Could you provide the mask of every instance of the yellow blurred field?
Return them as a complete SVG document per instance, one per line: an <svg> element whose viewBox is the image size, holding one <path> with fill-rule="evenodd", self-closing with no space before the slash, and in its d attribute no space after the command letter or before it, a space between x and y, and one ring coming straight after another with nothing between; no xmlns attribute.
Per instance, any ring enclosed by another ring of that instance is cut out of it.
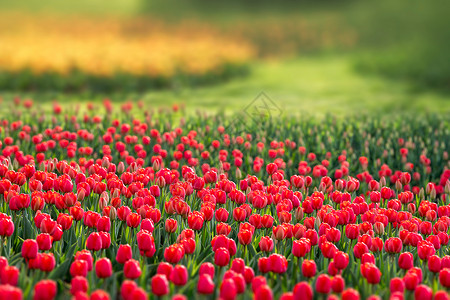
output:
<svg viewBox="0 0 450 300"><path fill-rule="evenodd" d="M82 18L45 15L33 16L28 14L0 15L0 71L16 73L26 70L36 75L50 73L65 75L75 71L94 76L107 77L120 73L139 76L160 77L170 77L177 73L199 75L210 73L219 74L225 65L242 65L255 55L255 51L250 44L236 38L224 37L213 30L195 23L185 23L174 26L151 20L109 18L105 19Z"/></svg>

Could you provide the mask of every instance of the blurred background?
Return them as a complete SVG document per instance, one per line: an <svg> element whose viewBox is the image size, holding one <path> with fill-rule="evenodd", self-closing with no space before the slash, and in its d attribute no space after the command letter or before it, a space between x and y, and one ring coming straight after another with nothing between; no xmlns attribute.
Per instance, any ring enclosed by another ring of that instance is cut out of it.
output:
<svg viewBox="0 0 450 300"><path fill-rule="evenodd" d="M139 0L18 1L0 0L0 95L5 103L17 97L50 105L56 100L66 105L88 101L102 101L105 97L118 102L138 100L155 107L184 104L190 113L198 109L206 111L238 111L263 91L285 112L323 116L330 113L342 116L367 112L385 115L401 112L450 112L450 2L446 0L425 1L413 0L348 0L284 1L252 0L241 1L171 0L161 1Z"/></svg>

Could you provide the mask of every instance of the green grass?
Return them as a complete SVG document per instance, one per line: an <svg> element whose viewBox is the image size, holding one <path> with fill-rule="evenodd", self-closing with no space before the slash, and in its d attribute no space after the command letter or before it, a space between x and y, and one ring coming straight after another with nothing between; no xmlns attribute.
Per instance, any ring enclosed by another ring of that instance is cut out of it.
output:
<svg viewBox="0 0 450 300"><path fill-rule="evenodd" d="M24 98L29 96L36 102L46 102L50 106L53 100L58 100L66 106L73 106L81 102L99 101L106 97L114 101L137 100L142 99L147 106L154 108L168 106L175 104L185 103L188 113L194 113L198 110L210 112L223 111L229 113L243 109L263 90L281 109L284 114L302 114L320 116L331 114L346 117L355 114L376 113L390 115L400 113L428 112L433 113L450 113L450 100L448 95L438 93L412 90L410 85L397 81L391 81L382 77L362 75L352 68L352 56L312 56L280 61L259 61L252 64L252 72L248 77L233 79L220 85L194 88L185 88L138 93L112 94L70 94L66 95L57 93L23 93L17 94ZM6 102L14 97L16 93L2 93Z"/></svg>

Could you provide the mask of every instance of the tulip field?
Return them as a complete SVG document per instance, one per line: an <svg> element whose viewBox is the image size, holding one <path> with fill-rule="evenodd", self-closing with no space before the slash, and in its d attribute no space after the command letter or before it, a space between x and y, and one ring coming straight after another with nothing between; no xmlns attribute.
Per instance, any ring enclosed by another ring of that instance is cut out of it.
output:
<svg viewBox="0 0 450 300"><path fill-rule="evenodd" d="M449 247L450 205L450 119L443 115L399 115L395 117L369 116L346 119L283 116L253 120L248 116L217 114L185 114L183 107L175 105L169 109L152 110L129 103L122 105L107 101L72 111L57 102L47 114L36 102L17 98L13 109L0 112L0 299L259 299L450 299L450 254Z"/></svg>

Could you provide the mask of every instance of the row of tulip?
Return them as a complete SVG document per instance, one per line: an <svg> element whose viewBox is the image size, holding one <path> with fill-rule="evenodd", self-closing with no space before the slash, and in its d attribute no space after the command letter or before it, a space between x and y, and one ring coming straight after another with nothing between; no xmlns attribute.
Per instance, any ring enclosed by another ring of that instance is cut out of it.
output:
<svg viewBox="0 0 450 300"><path fill-rule="evenodd" d="M61 105L55 104L52 118L32 112L33 101L16 99L16 109L0 121L1 148L0 165L0 297L47 299L70 297L77 299L145 299L155 297L182 299L199 297L229 299L311 299L316 298L339 299L449 299L450 277L449 229L450 223L450 176L448 153L450 139L448 120L438 117L417 119L411 124L408 118L384 121L369 119L365 123L331 120L320 123L313 120L264 120L261 124L230 122L222 115L181 119L180 126L163 123L180 115L179 107L173 107L172 111L146 112L144 122L133 117L132 104L124 104L120 114L115 113L113 103L104 101L106 115L99 118L94 104L88 106L84 116L76 112L63 116Z"/></svg>

